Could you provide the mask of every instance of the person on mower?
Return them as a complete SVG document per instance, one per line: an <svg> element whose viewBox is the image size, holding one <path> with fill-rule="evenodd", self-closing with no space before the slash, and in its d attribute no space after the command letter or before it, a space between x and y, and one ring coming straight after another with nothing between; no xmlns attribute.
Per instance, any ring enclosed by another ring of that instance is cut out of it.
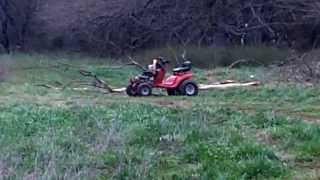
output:
<svg viewBox="0 0 320 180"><path fill-rule="evenodd" d="M162 76L164 76L166 70L165 69L165 65L169 63L170 62L161 57L156 57L158 58L153 58L153 63L148 66L148 70L152 75L152 81L154 81L156 83L161 83L163 79L162 80Z"/></svg>
<svg viewBox="0 0 320 180"><path fill-rule="evenodd" d="M155 76L158 74L156 73L164 69L165 68L165 64L169 63L167 62L169 61L165 61L162 57L156 57L158 58L153 58L153 63L148 66L148 70L153 73L154 77Z"/></svg>

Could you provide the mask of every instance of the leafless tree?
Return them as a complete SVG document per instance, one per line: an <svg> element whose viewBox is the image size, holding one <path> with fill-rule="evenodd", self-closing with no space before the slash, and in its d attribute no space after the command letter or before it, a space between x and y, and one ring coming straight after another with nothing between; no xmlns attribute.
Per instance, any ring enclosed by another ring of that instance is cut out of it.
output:
<svg viewBox="0 0 320 180"><path fill-rule="evenodd" d="M37 41L46 41L62 42L64 49L77 49L77 45L81 51L94 52L98 54L108 54L121 55L147 48L170 46L178 45L184 47L189 45L206 46L233 45L250 45L265 44L274 46L309 47L317 47L319 43L320 25L319 21L320 7L318 0L203 0L199 1L193 0L133 0L129 1L123 0L78 0L76 4L65 0L56 1L52 0L43 0L42 13L34 14L39 0L0 0L0 33L0 44L8 51L16 45L24 46L26 39ZM30 23L34 16L44 22L33 24L31 28L38 34L46 35L44 39L35 39L28 31ZM61 45L61 43L51 43L39 42L41 47L45 44ZM66 11L66 7L73 8L71 12ZM39 24L49 27L43 29ZM58 10L47 12L53 8ZM67 18L61 20L62 16Z"/></svg>
<svg viewBox="0 0 320 180"><path fill-rule="evenodd" d="M37 2L40 0L31 0L27 1L21 0L0 0L0 28L1 32L0 37L0 43L4 48L6 53L8 53L12 50L13 46L17 46L19 48L23 48L25 44L25 40L31 19L36 8Z"/></svg>
<svg viewBox="0 0 320 180"><path fill-rule="evenodd" d="M0 0L1 15L0 17L2 17L1 20L1 44L7 53L11 52L10 51L9 31L9 28L10 24L13 24L13 18L10 16L9 11L9 4L8 0L2 0L1 2Z"/></svg>

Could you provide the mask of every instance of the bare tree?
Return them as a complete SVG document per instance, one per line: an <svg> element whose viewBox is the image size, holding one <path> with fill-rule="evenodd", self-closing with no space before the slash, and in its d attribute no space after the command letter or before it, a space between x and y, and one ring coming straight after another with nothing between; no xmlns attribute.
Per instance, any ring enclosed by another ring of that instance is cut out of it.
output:
<svg viewBox="0 0 320 180"><path fill-rule="evenodd" d="M31 19L36 8L37 2L40 0L32 0L28 1L20 0L0 0L0 27L1 31L0 38L0 43L8 54L12 50L13 46L18 46L21 48L23 48L25 44L25 40Z"/></svg>
<svg viewBox="0 0 320 180"><path fill-rule="evenodd" d="M2 17L1 20L1 40L0 42L4 49L5 49L6 53L8 53L10 52L10 48L9 31L8 33L10 24L13 24L13 19L10 15L9 10L9 1L7 0L1 0L0 3L0 5L1 11L0 11L2 15L0 16Z"/></svg>
<svg viewBox="0 0 320 180"><path fill-rule="evenodd" d="M89 1L80 0L75 3L63 0L59 1L47 0L43 3L51 6L43 6L41 13L35 15L45 18L38 18L41 23L36 23L31 27L36 33L46 36L42 39L34 39L30 36L30 41L52 41L63 42L62 49L75 49L102 54L121 55L147 48L170 46L180 46L185 47L190 45L205 46L234 45L251 45L264 44L276 46L286 46L317 47L319 43L320 25L319 21L320 7L318 0L204 0L200 1L192 0L133 0L129 1L123 0L93 0ZM8 51L17 44L23 47L28 36L28 30L34 14L37 0L26 1L22 0L0 0L0 43ZM41 47L45 44L59 45L62 43L39 43ZM69 13L64 7L73 8ZM49 27L41 29L39 24ZM62 21L60 17L67 17ZM53 8L58 9L47 12Z"/></svg>

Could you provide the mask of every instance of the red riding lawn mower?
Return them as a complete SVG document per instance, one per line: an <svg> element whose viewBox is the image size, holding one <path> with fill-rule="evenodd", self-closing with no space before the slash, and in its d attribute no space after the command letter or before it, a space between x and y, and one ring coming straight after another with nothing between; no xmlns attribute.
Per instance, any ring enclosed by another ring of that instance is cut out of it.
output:
<svg viewBox="0 0 320 180"><path fill-rule="evenodd" d="M194 80L194 76L191 71L192 67L192 63L190 61L186 61L179 66L173 69L173 74L166 79L165 78L166 74L166 70L165 65L170 63L169 61L163 60L159 68L157 68L156 73L149 70L145 69L143 73L130 80L130 83L127 88L126 91L129 96L152 96L152 89L156 88L161 89L166 89L169 96L197 96L199 88L197 84Z"/></svg>

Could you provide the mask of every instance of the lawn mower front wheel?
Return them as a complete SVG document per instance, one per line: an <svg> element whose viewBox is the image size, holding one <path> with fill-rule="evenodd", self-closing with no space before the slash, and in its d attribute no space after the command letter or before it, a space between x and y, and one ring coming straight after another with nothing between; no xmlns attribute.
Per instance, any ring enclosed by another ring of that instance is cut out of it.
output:
<svg viewBox="0 0 320 180"><path fill-rule="evenodd" d="M126 92L128 96L137 96L137 92L136 88L132 87L134 86L130 84L126 89Z"/></svg>
<svg viewBox="0 0 320 180"><path fill-rule="evenodd" d="M139 96L151 96L152 92L152 88L149 84L145 83L141 83L143 84L138 85L137 92Z"/></svg>

